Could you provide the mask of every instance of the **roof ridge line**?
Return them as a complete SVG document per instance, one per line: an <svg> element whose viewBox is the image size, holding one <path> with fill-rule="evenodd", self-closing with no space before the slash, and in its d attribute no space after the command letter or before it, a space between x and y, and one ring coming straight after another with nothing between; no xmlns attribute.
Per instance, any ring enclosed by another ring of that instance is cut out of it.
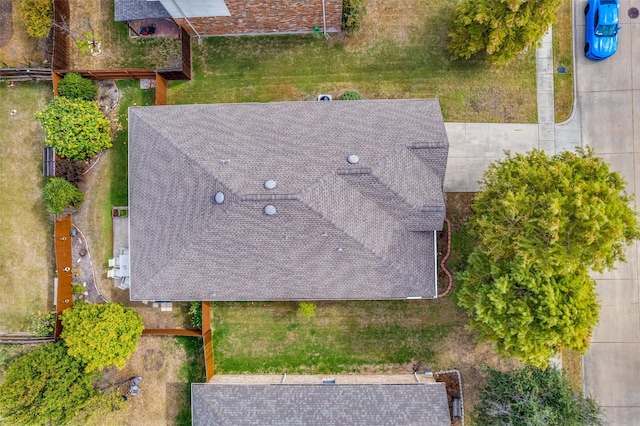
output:
<svg viewBox="0 0 640 426"><path fill-rule="evenodd" d="M300 200L300 194L246 194L244 195L240 195L238 198L240 202L247 201L255 201L288 200Z"/></svg>

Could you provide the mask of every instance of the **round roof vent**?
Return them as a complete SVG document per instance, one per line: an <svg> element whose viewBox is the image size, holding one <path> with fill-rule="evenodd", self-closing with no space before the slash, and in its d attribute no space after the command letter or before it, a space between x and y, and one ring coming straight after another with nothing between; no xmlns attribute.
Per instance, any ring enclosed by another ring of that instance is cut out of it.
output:
<svg viewBox="0 0 640 426"><path fill-rule="evenodd" d="M265 206L264 211L265 214L271 216L276 214L277 212L276 207L270 204Z"/></svg>
<svg viewBox="0 0 640 426"><path fill-rule="evenodd" d="M214 197L214 200L216 204L222 204L224 201L225 197L223 193L221 192L217 192Z"/></svg>
<svg viewBox="0 0 640 426"><path fill-rule="evenodd" d="M351 154L353 155L349 155L347 158L348 163L353 164L355 164L359 162L359 158L357 155Z"/></svg>
<svg viewBox="0 0 640 426"><path fill-rule="evenodd" d="M275 188L277 184L275 180L273 180L269 179L271 180L266 180L264 183L264 187L269 190L273 189Z"/></svg>

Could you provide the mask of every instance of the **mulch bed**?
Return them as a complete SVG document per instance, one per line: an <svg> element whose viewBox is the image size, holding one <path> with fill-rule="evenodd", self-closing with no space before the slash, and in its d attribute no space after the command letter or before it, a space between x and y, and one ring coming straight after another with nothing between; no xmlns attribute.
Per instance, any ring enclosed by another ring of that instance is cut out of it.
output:
<svg viewBox="0 0 640 426"><path fill-rule="evenodd" d="M0 47L5 46L9 42L13 35L13 17L12 0L0 0L0 22L2 22L2 25L0 25Z"/></svg>

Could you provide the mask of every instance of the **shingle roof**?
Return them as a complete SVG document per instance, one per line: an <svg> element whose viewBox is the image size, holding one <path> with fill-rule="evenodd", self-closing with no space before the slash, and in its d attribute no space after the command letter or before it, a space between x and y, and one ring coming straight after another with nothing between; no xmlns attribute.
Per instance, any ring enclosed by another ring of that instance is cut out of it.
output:
<svg viewBox="0 0 640 426"><path fill-rule="evenodd" d="M171 18L171 16L159 1L135 0L115 0L114 9L115 9L114 20L117 22L139 20L146 19Z"/></svg>
<svg viewBox="0 0 640 426"><path fill-rule="evenodd" d="M131 292L132 300L291 300L314 299L385 299L435 296L434 232L441 229L444 216L443 184L448 148L446 132L437 100L390 100L378 101L294 102L259 104L233 104L143 107L129 109L129 168ZM275 190L264 189L264 182L270 178L278 182ZM267 204L275 206L278 214L267 216L263 210ZM217 191L225 194L222 205L211 201ZM357 165L345 161L350 153L360 156Z"/></svg>
<svg viewBox="0 0 640 426"><path fill-rule="evenodd" d="M217 425L251 426L328 425L350 425L357 426L396 425L447 426L451 424L445 387L444 383L432 383L428 384L374 385L248 385L192 384L192 413L194 426Z"/></svg>

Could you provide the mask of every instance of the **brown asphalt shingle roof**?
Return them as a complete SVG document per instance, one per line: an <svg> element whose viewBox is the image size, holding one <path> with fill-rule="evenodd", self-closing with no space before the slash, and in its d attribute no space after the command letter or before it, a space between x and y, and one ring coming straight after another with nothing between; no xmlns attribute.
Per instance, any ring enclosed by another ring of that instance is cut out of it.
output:
<svg viewBox="0 0 640 426"><path fill-rule="evenodd" d="M425 384L381 385L254 385L192 384L192 413L194 426L213 426L232 425L237 426L342 425L361 426L394 425L447 426L451 424L444 382Z"/></svg>
<svg viewBox="0 0 640 426"><path fill-rule="evenodd" d="M131 108L129 112L129 168L131 296L132 300L261 300L430 298L436 295L433 230L441 229L444 216L443 182L448 150L447 136L437 100L389 100L375 101L303 102L172 106ZM263 214L267 204L277 207L276 216ZM222 205L212 201L218 191L226 195ZM277 181L276 189L265 189L264 182L269 179ZM345 161L351 153L361 159L356 165Z"/></svg>

